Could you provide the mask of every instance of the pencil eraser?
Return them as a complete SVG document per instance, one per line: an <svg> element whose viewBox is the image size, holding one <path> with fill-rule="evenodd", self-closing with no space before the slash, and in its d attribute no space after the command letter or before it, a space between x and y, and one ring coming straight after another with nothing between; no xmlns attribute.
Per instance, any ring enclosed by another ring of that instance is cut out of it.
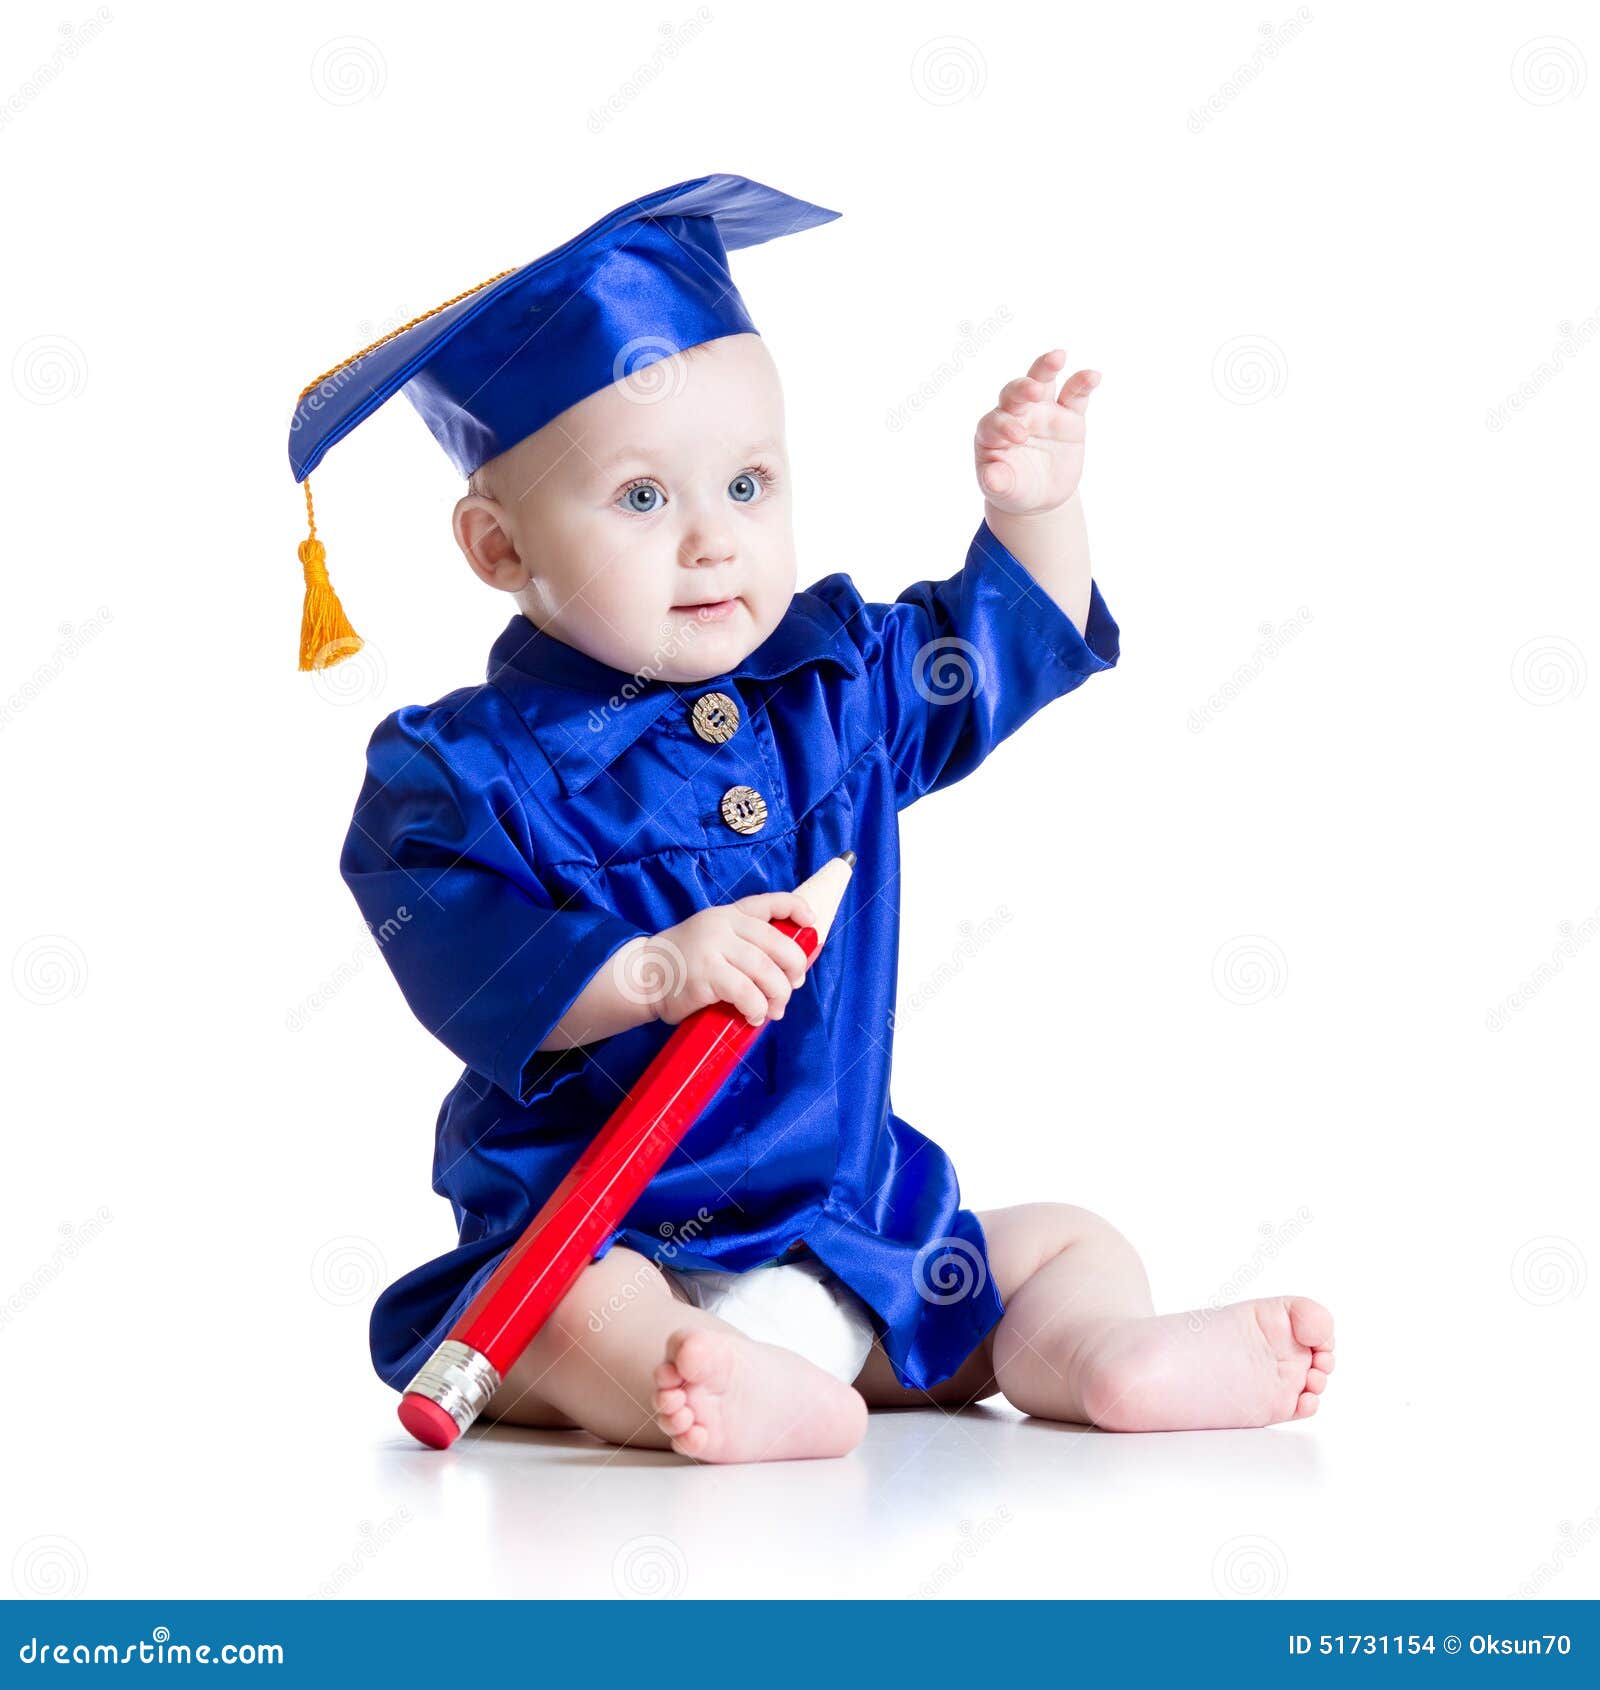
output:
<svg viewBox="0 0 1600 1690"><path fill-rule="evenodd" d="M454 1418L437 1403L426 1397L415 1393L407 1393L401 1399L397 1412L402 1425L420 1442L432 1448L440 1449L449 1448L459 1434L459 1428Z"/></svg>

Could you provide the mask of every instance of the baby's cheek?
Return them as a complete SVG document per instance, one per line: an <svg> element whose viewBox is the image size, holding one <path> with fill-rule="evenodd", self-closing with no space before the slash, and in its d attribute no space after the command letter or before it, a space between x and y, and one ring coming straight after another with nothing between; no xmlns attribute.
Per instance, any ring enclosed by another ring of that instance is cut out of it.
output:
<svg viewBox="0 0 1600 1690"><path fill-rule="evenodd" d="M625 559L614 559L605 568L593 572L574 589L573 607L582 606L587 625L594 630L594 639L604 642L609 654L604 660L629 675L656 668L673 632L669 614L671 598L649 569L629 570Z"/></svg>
<svg viewBox="0 0 1600 1690"><path fill-rule="evenodd" d="M759 631L757 643L773 630L788 612L796 589L797 567L792 548L786 546L763 558L760 567L754 571L754 589L752 594Z"/></svg>

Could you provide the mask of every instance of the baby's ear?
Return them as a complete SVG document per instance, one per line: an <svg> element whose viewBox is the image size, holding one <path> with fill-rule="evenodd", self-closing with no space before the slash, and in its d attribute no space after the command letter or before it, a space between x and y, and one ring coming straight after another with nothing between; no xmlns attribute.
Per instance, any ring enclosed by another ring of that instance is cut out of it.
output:
<svg viewBox="0 0 1600 1690"><path fill-rule="evenodd" d="M520 557L500 505L492 498L469 492L454 507L452 525L456 542L476 575L487 584L499 590L515 593L528 586L529 574Z"/></svg>

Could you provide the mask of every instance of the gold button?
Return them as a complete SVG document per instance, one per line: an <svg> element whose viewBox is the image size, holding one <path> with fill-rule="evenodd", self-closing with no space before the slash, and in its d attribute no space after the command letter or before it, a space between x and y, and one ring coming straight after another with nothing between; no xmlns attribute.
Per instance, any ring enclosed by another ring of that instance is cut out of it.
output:
<svg viewBox="0 0 1600 1690"><path fill-rule="evenodd" d="M763 827L767 818L767 805L761 794L749 786L742 785L729 788L722 797L720 805L722 817L729 827L743 834L753 834Z"/></svg>
<svg viewBox="0 0 1600 1690"><path fill-rule="evenodd" d="M734 700L723 692L710 692L697 699L693 707L692 722L695 731L702 740L712 744L726 743L737 732L740 721L738 706Z"/></svg>

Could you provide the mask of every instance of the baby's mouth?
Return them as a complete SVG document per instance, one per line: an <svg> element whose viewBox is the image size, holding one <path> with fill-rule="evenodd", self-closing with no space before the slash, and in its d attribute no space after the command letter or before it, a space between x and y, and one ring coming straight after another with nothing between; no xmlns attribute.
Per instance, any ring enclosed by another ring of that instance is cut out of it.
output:
<svg viewBox="0 0 1600 1690"><path fill-rule="evenodd" d="M741 601L736 596L712 601L703 601L696 604L673 606L674 613L705 622L719 621L732 614Z"/></svg>

